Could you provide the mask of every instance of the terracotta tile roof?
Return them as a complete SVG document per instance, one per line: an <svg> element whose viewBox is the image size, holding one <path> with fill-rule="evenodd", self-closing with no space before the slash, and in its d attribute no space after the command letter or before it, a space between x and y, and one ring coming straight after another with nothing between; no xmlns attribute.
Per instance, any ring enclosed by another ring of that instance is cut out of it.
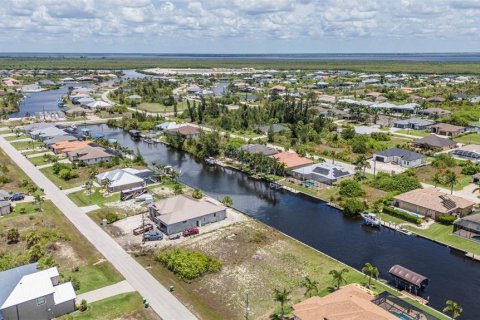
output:
<svg viewBox="0 0 480 320"><path fill-rule="evenodd" d="M301 157L297 154L293 152L282 152L272 156L280 162L285 164L287 169L288 168L297 167L305 165L312 164L313 162L312 160L302 157Z"/></svg>
<svg viewBox="0 0 480 320"><path fill-rule="evenodd" d="M422 189L417 189L395 196L394 199L402 201L439 212L445 214L450 212L458 208L463 209L474 205L474 202L468 200L457 196L451 195L441 192L437 189L433 187Z"/></svg>
<svg viewBox="0 0 480 320"><path fill-rule="evenodd" d="M333 320L399 320L394 315L371 302L374 297L364 290L355 285L348 285L324 297L315 296L308 299L293 306L294 310L293 313L298 320L322 320L324 319Z"/></svg>
<svg viewBox="0 0 480 320"><path fill-rule="evenodd" d="M56 143L51 146L53 150L54 150L58 153L59 152L64 153L72 151L83 148L89 146L92 142L93 141L86 140L84 141L63 141Z"/></svg>

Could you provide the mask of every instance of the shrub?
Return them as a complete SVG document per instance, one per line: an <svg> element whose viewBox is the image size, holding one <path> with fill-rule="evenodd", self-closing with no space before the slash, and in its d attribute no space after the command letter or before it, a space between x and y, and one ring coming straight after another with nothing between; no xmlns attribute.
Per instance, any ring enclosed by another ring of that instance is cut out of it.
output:
<svg viewBox="0 0 480 320"><path fill-rule="evenodd" d="M441 216L437 216L435 220L439 223L445 225L452 225L457 218L457 217L450 215L439 215Z"/></svg>
<svg viewBox="0 0 480 320"><path fill-rule="evenodd" d="M38 264L37 268L41 270L47 269L58 265L56 261L52 255L45 255L38 260Z"/></svg>
<svg viewBox="0 0 480 320"><path fill-rule="evenodd" d="M87 310L88 309L88 305L86 300L84 299L82 299L80 304L79 307L79 311L83 312Z"/></svg>
<svg viewBox="0 0 480 320"><path fill-rule="evenodd" d="M114 223L115 222L119 220L119 217L117 213L116 213L111 212L107 213L105 218L107 219L108 224Z"/></svg>
<svg viewBox="0 0 480 320"><path fill-rule="evenodd" d="M205 254L200 252L181 249L176 249L174 250L169 250L158 254L155 259L166 267L182 280L186 281L190 281L195 279L206 273L214 273L220 271L222 267L222 263L217 259L212 258Z"/></svg>
<svg viewBox="0 0 480 320"><path fill-rule="evenodd" d="M366 206L365 202L360 199L356 198L349 198L344 201L342 205L344 214L348 216L353 216L357 215L361 213L367 209L367 204Z"/></svg>
<svg viewBox="0 0 480 320"><path fill-rule="evenodd" d="M367 137L363 135L358 135L354 137L351 147L353 152L359 154L364 154L368 151L367 142Z"/></svg>
<svg viewBox="0 0 480 320"><path fill-rule="evenodd" d="M397 174L395 175L391 175L384 173L378 173L374 180L370 184L371 186L378 189L389 192L393 192L404 193L415 189L422 188L421 184L416 177L412 176L408 173Z"/></svg>
<svg viewBox="0 0 480 320"><path fill-rule="evenodd" d="M195 189L192 193L192 197L196 199L201 199L203 196L203 194L201 190L197 189Z"/></svg>
<svg viewBox="0 0 480 320"><path fill-rule="evenodd" d="M78 177L78 173L75 171L69 168L64 168L59 171L58 176L62 179L66 181L70 180L74 178Z"/></svg>
<svg viewBox="0 0 480 320"><path fill-rule="evenodd" d="M432 160L432 165L437 168L449 168L454 167L457 163L457 161L449 154L443 153L438 155L437 155L433 161Z"/></svg>
<svg viewBox="0 0 480 320"><path fill-rule="evenodd" d="M475 164L470 162L471 163L468 163L462 168L461 173L465 175L473 175L480 172L480 166L479 166Z"/></svg>
<svg viewBox="0 0 480 320"><path fill-rule="evenodd" d="M360 197L365 195L365 191L361 188L361 184L356 180L352 179L348 179L346 180L342 180L340 183L339 188L340 186L339 193L340 195L346 197Z"/></svg>
<svg viewBox="0 0 480 320"><path fill-rule="evenodd" d="M390 141L391 139L388 133L380 132L374 132L370 134L371 138L377 141Z"/></svg>
<svg viewBox="0 0 480 320"><path fill-rule="evenodd" d="M422 219L402 211L400 211L390 207L384 207L383 209L383 213L399 218L403 220L417 224L421 224L423 221Z"/></svg>
<svg viewBox="0 0 480 320"><path fill-rule="evenodd" d="M230 207L233 205L233 201L231 197L229 196L225 196L222 201L222 202L225 206Z"/></svg>
<svg viewBox="0 0 480 320"><path fill-rule="evenodd" d="M14 228L12 228L7 231L7 243L16 243L19 241L20 237L20 235L18 229Z"/></svg>

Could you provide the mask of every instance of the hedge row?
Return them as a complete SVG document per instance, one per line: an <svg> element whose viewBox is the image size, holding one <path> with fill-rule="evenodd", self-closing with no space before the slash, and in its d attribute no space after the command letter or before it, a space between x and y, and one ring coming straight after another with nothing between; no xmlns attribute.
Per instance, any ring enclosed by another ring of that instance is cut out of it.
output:
<svg viewBox="0 0 480 320"><path fill-rule="evenodd" d="M435 220L439 223L445 225L452 225L457 218L457 217L450 215L441 215L437 217L436 218Z"/></svg>
<svg viewBox="0 0 480 320"><path fill-rule="evenodd" d="M384 207L383 209L383 213L399 218L403 220L417 224L421 224L423 221L422 219L415 216L409 214L405 212L394 209L390 207Z"/></svg>

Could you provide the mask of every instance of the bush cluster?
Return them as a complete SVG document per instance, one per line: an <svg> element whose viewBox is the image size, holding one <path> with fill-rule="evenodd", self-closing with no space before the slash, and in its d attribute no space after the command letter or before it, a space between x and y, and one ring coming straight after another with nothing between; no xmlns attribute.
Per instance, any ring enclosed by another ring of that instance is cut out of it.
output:
<svg viewBox="0 0 480 320"><path fill-rule="evenodd" d="M186 281L190 281L195 279L206 273L214 273L220 271L222 267L222 263L217 259L212 258L205 254L200 252L181 249L175 249L159 253L156 257L156 260L161 263L182 280Z"/></svg>
<svg viewBox="0 0 480 320"><path fill-rule="evenodd" d="M415 189L422 188L421 184L415 176L410 175L406 173L391 175L384 173L378 173L376 177L370 184L373 187L385 191L389 192L393 192L404 193Z"/></svg>
<svg viewBox="0 0 480 320"><path fill-rule="evenodd" d="M439 215L441 216L437 216L435 220L439 223L445 225L452 225L457 218L457 217L450 215Z"/></svg>

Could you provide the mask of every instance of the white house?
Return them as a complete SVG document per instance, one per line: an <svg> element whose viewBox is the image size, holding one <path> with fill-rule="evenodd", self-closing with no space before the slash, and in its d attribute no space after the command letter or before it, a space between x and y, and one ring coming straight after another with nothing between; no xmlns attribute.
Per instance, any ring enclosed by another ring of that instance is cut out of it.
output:
<svg viewBox="0 0 480 320"><path fill-rule="evenodd" d="M387 163L392 162L396 163L402 166L408 168L418 166L424 163L426 157L424 155L411 151L399 148L393 148L381 151L378 151L373 154L373 158L375 161Z"/></svg>
<svg viewBox="0 0 480 320"><path fill-rule="evenodd" d="M0 272L0 319L7 320L27 320L31 319L40 320L49 320L75 311L75 303L76 295L71 282L59 283L59 273L57 267L47 269L38 271L36 264L31 264Z"/></svg>

